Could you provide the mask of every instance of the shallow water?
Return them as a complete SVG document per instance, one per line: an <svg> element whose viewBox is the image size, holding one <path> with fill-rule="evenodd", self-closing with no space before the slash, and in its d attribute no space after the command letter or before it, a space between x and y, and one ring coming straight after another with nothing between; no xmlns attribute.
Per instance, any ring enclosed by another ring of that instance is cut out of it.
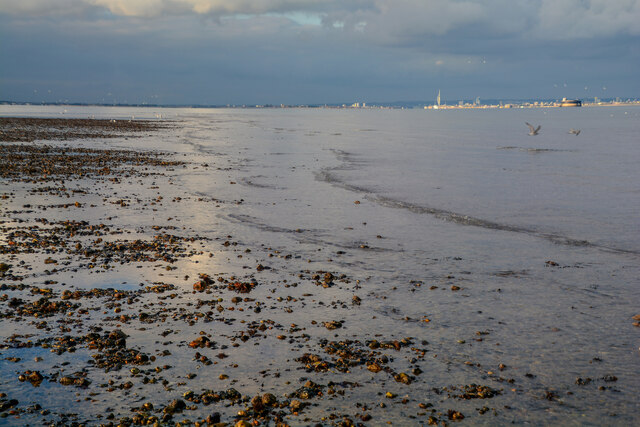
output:
<svg viewBox="0 0 640 427"><path fill-rule="evenodd" d="M308 320L332 316L345 322L339 336L365 340L380 334L397 339L407 336L428 342L429 355L420 369L426 372L408 387L374 378L366 369L347 378L369 384L328 405L346 409L359 400L375 405L389 389L435 401L441 398L431 389L456 384L489 384L504 391L492 401L469 403L465 414L473 424L516 423L579 425L630 424L639 421L640 329L632 325L640 299L640 152L640 107L613 107L452 111L291 109L243 110L66 108L64 116L171 119L175 128L146 138L108 141L109 148L156 149L178 153L178 158L214 166L175 171L171 186L160 191L221 202L213 209L210 204L143 215L133 210L119 212L118 221L134 229L172 216L172 223L214 240L229 235L242 247L254 247L255 257L277 250L292 257L288 261L266 258L273 267L269 280L294 279L304 269L342 272L360 282L323 294L339 304L356 294L363 298L362 306L343 310L315 303L305 294L318 288L288 288L285 293L299 299L292 313L269 314L280 322L307 325ZM281 379L252 379L265 357L277 368L288 365L291 354L269 340L252 351L233 354L244 375L235 386L245 392L283 386ZM215 257L180 263L176 277L206 271L239 274L245 261L230 253L215 253ZM0 107L0 114L57 116L61 107ZM396 404L392 412L378 409L380 416L403 425L417 410ZM119 283L137 283L142 277L117 275L83 287L104 287ZM497 415L472 416L474 409L485 404L497 409ZM525 121L543 126L539 136L528 136ZM313 418L331 409L323 404L308 413ZM338 381L346 376L335 372L320 379ZM172 364L180 371L188 364L175 356ZM590 385L576 385L576 378L592 378ZM203 326L181 329L193 335ZM444 401L445 408L467 404ZM579 136L568 134L570 128L582 129ZM604 381L606 375L615 375L616 382ZM258 301L270 294L255 292ZM207 385L205 378L189 386ZM558 398L544 399L549 390ZM282 372L282 380L296 376Z"/></svg>

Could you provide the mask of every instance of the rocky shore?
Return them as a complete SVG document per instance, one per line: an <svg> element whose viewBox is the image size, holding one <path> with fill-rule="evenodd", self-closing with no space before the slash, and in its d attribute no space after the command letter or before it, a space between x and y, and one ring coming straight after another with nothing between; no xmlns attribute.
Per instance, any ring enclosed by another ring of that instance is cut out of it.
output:
<svg viewBox="0 0 640 427"><path fill-rule="evenodd" d="M197 163L171 152L87 147L77 141L146 138L176 125L168 122L79 119L0 119L0 366L0 424L97 425L204 425L227 426L278 425L446 425L456 423L485 424L519 418L527 409L508 415L515 401L532 399L540 406L560 406L566 396L587 388L613 390L618 379L614 374L576 378L575 383L550 385L530 372L518 371L497 360L491 367L472 359L453 356L466 340L480 346L492 344L491 331L479 325L467 335L451 341L448 348L430 342L429 334L405 336L401 330L387 330L374 311L362 313L370 295L362 291L360 279L345 271L308 268L296 254L238 238L219 228L206 235L194 231L184 219L194 212L212 213L221 206L242 206L244 199L200 197L184 193L179 181L182 170L221 171L224 165ZM438 290L456 296L465 289L448 277L437 284L408 283L407 292ZM420 317L399 319L413 328L430 328L431 319L427 313ZM455 369L447 383L430 381L431 371L446 372ZM365 316L371 325L361 326Z"/></svg>

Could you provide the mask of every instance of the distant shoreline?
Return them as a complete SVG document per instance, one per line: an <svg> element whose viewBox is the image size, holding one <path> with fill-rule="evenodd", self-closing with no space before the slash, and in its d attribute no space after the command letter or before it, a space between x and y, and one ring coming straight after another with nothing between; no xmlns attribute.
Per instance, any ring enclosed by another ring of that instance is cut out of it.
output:
<svg viewBox="0 0 640 427"><path fill-rule="evenodd" d="M282 109L287 108L292 109L296 108L303 109L415 109L482 109L505 108L577 108L575 107L560 107L561 100L548 100L488 100L478 103L464 100L460 101L445 101L439 106L432 102L416 101L404 101L381 103L366 103L356 102L352 103L318 104L234 104L223 105L215 104L210 105L196 104L137 104L73 103L66 102L44 103L38 103L19 101L0 101L0 106L6 105L21 106L49 106L72 107L115 107L138 108L183 108L206 109ZM640 99L634 98L623 100L617 98L592 101L582 100L582 107L607 106L640 106Z"/></svg>

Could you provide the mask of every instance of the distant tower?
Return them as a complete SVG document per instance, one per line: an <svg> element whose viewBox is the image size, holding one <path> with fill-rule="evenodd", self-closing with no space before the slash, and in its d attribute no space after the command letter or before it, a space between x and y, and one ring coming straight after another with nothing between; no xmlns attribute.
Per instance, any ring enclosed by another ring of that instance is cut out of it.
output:
<svg viewBox="0 0 640 427"><path fill-rule="evenodd" d="M441 94L439 89L438 93L436 101L437 101L437 106L440 107L441 103Z"/></svg>
<svg viewBox="0 0 640 427"><path fill-rule="evenodd" d="M478 96L475 101L476 106L477 105L480 105L480 99Z"/></svg>

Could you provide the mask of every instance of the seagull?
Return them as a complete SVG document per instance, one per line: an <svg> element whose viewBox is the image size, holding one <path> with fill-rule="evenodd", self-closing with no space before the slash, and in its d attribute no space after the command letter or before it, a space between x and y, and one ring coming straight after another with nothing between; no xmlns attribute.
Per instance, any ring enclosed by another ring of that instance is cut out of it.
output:
<svg viewBox="0 0 640 427"><path fill-rule="evenodd" d="M541 125L537 125L539 126L536 128L532 125L527 122L524 123L529 127L530 132L529 133L530 136L534 136L537 135L541 128Z"/></svg>
<svg viewBox="0 0 640 427"><path fill-rule="evenodd" d="M569 134L575 134L576 136L580 134L581 130L579 129L575 129L571 128L569 131Z"/></svg>

